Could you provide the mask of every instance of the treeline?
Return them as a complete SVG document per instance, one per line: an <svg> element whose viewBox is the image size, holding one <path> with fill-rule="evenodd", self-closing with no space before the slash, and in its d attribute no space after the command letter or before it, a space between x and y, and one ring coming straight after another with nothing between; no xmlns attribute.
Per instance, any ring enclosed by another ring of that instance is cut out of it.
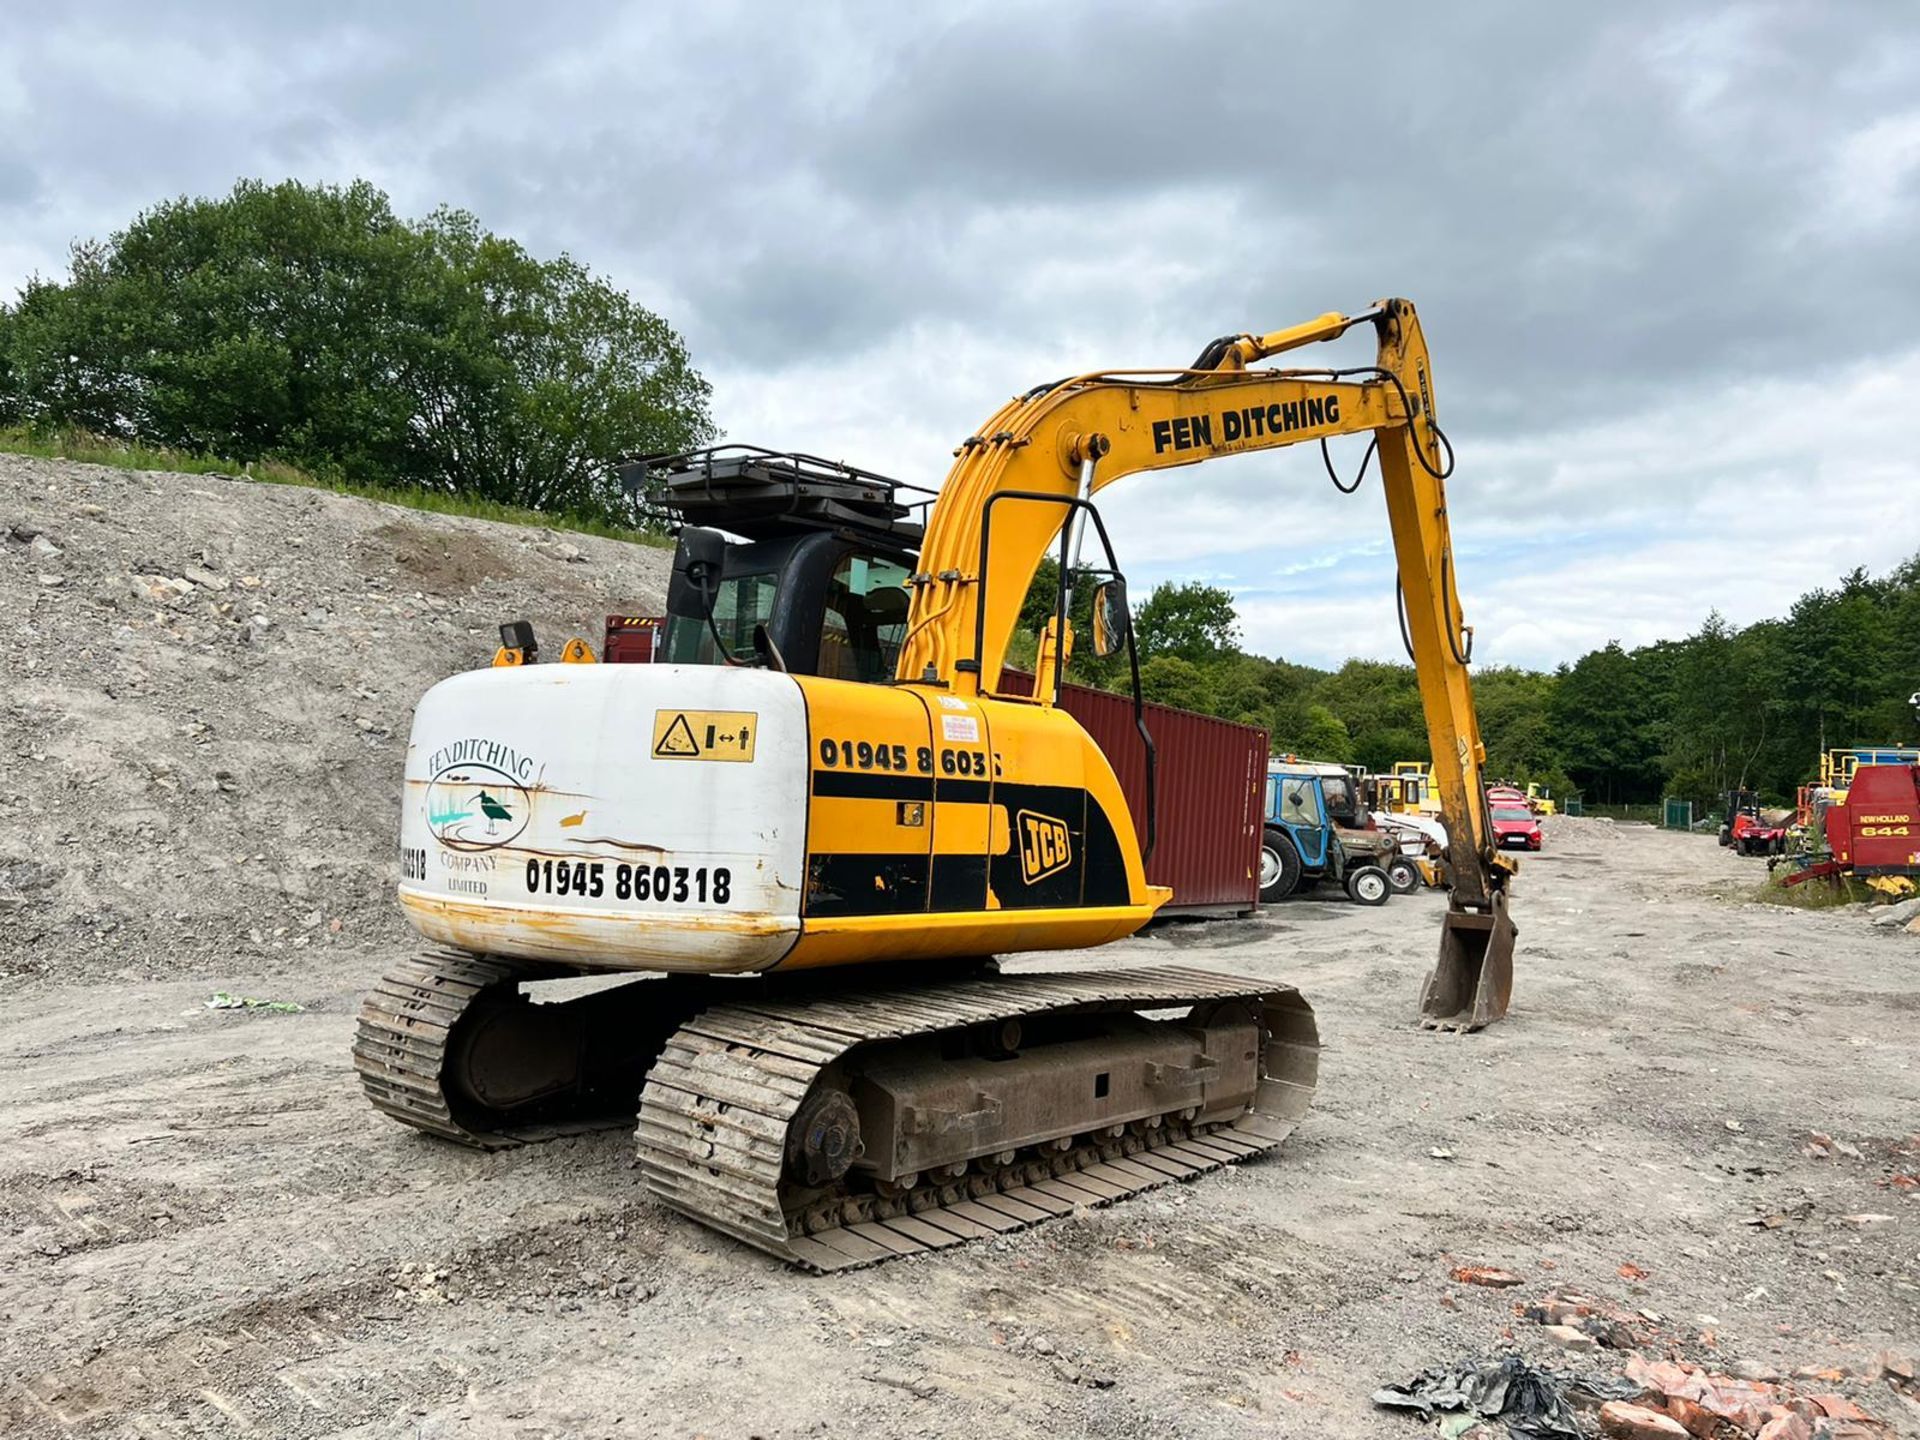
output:
<svg viewBox="0 0 1920 1440"><path fill-rule="evenodd" d="M178 199L154 206L107 240L76 243L65 279L34 278L0 315L0 424L40 433L78 432L241 462L276 461L361 485L435 492L620 524L637 517L607 466L622 453L690 449L712 436L708 388L671 326L565 255L542 261L459 210L442 209L417 222L396 217L385 195L364 181L343 187L241 182L223 199Z"/></svg>
<svg viewBox="0 0 1920 1440"><path fill-rule="evenodd" d="M1920 554L1882 578L1860 571L1800 597L1786 617L1737 628L1715 612L1689 637L1628 650L1613 642L1549 673L1502 667L1476 669L1472 683L1491 774L1583 795L1591 803L1647 803L1669 796L1709 807L1725 789L1743 785L1782 803L1816 773L1820 750L1844 745L1915 743L1917 724L1909 699L1920 686ZM1333 672L1250 654L1243 649L1231 595L1215 586L1163 584L1134 608L1145 694L1151 699L1265 727L1276 751L1388 770L1396 760L1430 759L1416 678L1411 665L1352 659ZM1028 598L1016 659L1031 656L1033 635L1050 612L1057 570L1048 562ZM1126 689L1123 659L1097 660L1083 643L1070 671L1081 682ZM1077 587L1075 634L1089 635L1084 586Z"/></svg>

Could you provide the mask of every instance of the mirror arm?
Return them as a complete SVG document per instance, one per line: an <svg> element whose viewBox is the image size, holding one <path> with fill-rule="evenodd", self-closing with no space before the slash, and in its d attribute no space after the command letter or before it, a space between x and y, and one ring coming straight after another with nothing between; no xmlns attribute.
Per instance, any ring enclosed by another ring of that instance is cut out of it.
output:
<svg viewBox="0 0 1920 1440"><path fill-rule="evenodd" d="M1144 700L1136 639L1130 611L1123 606L1135 723L1144 748L1146 791L1145 820L1146 835L1142 849L1142 868L1152 859L1157 843L1157 748L1144 714Z"/></svg>
<svg viewBox="0 0 1920 1440"><path fill-rule="evenodd" d="M703 565L701 576L694 581L702 596L706 624L717 651L726 666L738 668L750 668L736 656L718 630L715 612L717 608L718 592L718 583L710 584L707 569Z"/></svg>

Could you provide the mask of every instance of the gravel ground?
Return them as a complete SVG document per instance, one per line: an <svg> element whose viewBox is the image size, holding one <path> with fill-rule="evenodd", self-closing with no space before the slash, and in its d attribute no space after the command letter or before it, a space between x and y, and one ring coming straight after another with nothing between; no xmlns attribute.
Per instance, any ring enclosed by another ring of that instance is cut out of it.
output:
<svg viewBox="0 0 1920 1440"><path fill-rule="evenodd" d="M1920 1200L1897 1180L1920 1172L1920 939L1848 911L1804 912L1744 902L1761 872L1703 839L1561 817L1522 868L1515 1010L1480 1036L1442 1038L1408 1023L1436 943L1441 901L1419 894L1375 910L1302 899L1252 921L1168 927L1060 965L1191 963L1297 983L1316 1005L1326 1046L1317 1108L1275 1156L985 1244L830 1277L804 1277L647 1201L619 1131L484 1156L433 1142L377 1117L360 1099L347 1055L357 997L406 940L386 897L405 708L427 682L484 654L499 616L529 612L549 635L591 627L599 611L657 599L664 558L602 542L414 515L335 496L0 459L0 527L43 528L62 555L0 538L8 652L0 842L0 1275L0 1435L755 1436L1027 1434L1374 1437L1428 1433L1368 1404L1377 1385L1506 1344L1539 1361L1567 1360L1516 1308L1567 1286L1641 1312L1645 1355L1858 1371L1875 1350L1920 1351ZM1920 1406L1860 1376L1818 1382L1915 1435ZM136 595L131 577L144 563L231 579L168 602ZM295 1002L298 1014L206 1009L214 989ZM1454 1283L1458 1264L1505 1266L1522 1280L1508 1291ZM1601 1349L1572 1363L1617 1371L1625 1355Z"/></svg>

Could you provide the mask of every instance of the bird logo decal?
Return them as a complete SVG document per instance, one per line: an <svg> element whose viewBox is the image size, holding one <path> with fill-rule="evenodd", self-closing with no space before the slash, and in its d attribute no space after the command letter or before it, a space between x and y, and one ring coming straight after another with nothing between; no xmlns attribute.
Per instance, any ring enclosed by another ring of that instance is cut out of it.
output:
<svg viewBox="0 0 1920 1440"><path fill-rule="evenodd" d="M496 835L498 822L510 822L513 818L511 811L497 799L486 791L482 790L478 793L476 801L487 821L487 834Z"/></svg>
<svg viewBox="0 0 1920 1440"><path fill-rule="evenodd" d="M525 830L532 808L532 798L525 784L503 768L468 762L441 769L428 784L425 809L428 828L443 848L469 852L492 850L511 843Z"/></svg>

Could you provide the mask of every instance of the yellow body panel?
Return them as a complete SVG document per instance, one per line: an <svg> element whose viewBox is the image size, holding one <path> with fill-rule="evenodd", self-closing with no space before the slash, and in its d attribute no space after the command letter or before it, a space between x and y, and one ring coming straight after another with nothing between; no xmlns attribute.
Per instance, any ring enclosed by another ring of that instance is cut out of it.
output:
<svg viewBox="0 0 1920 1440"><path fill-rule="evenodd" d="M1109 763L1082 727L1064 712L1032 701L957 696L930 685L878 686L801 675L810 740L806 886L799 937L778 969L934 959L1098 944L1133 933L1171 893L1148 885L1126 801Z"/></svg>

